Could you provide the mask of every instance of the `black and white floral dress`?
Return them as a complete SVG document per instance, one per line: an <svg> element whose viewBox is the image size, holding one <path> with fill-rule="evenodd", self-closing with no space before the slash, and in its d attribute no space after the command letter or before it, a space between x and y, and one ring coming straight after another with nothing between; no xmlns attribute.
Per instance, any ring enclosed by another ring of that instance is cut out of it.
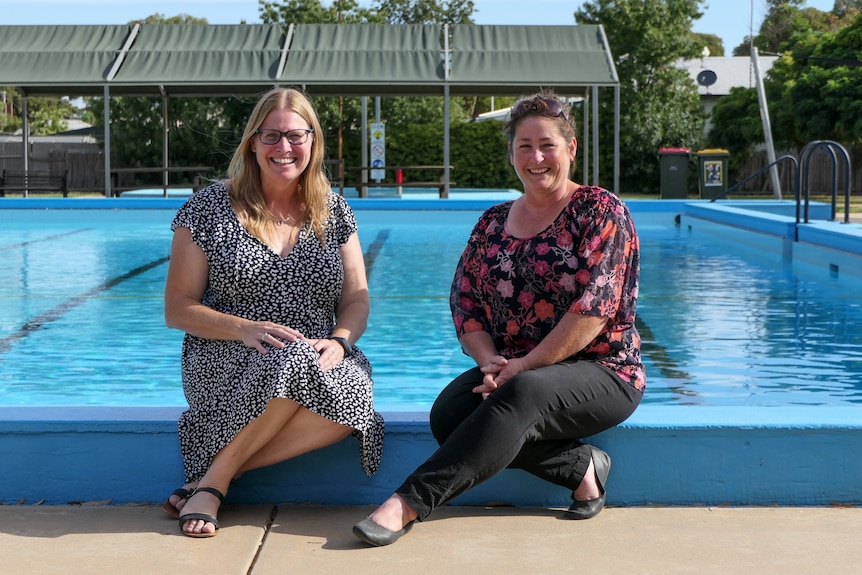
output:
<svg viewBox="0 0 862 575"><path fill-rule="evenodd" d="M373 408L371 367L365 355L354 346L355 353L325 373L318 367L318 354L306 340L289 343L281 350L271 347L266 355L237 341L206 339L186 334L182 351L182 376L184 393L190 408L179 419L179 435L187 482L200 480L217 453L235 438L240 430L263 412L271 398L289 398L321 416L354 429L353 434L360 443L360 463L368 476L377 472L382 452L383 419ZM342 197L330 193L325 245L321 244L307 222L301 230L297 243L285 258L243 228L231 204L224 183L216 183L194 194L178 212L170 228L189 228L194 242L203 249L209 264L209 281L201 302L215 310L257 321L271 321L295 328L311 339L328 337L334 328L334 311L341 295L344 273L339 249L358 228L353 213Z"/></svg>

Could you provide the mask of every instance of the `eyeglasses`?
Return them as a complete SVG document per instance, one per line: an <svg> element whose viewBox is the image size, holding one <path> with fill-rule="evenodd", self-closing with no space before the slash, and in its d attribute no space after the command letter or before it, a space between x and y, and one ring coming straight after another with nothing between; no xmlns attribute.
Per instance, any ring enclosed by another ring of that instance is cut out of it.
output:
<svg viewBox="0 0 862 575"><path fill-rule="evenodd" d="M568 122L568 117L565 112L563 105L560 101L556 99L538 96L531 99L522 101L514 106L510 113L510 119L514 120L522 116L530 114L540 114L549 117L561 117Z"/></svg>
<svg viewBox="0 0 862 575"><path fill-rule="evenodd" d="M258 136L261 143L267 145L274 145L279 143L283 137L292 145L300 145L305 143L308 139L309 135L313 133L314 129L297 129L284 132L274 129L258 129L254 131Z"/></svg>

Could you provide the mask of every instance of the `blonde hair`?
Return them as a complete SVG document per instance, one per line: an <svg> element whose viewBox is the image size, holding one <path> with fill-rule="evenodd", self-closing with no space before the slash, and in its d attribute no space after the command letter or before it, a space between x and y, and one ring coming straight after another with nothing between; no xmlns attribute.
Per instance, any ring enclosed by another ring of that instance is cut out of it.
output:
<svg viewBox="0 0 862 575"><path fill-rule="evenodd" d="M331 190L324 168L325 141L323 131L312 102L300 91L290 88L275 88L262 96L251 113L244 131L241 142L234 152L228 168L228 192L235 207L244 218L245 224L251 233L262 239L266 231L274 224L264 202L260 171L252 146L252 140L268 114L274 110L291 110L306 120L313 130L309 164L300 176L297 189L298 198L304 208L312 230L321 242L325 241L325 223L329 216L328 195Z"/></svg>

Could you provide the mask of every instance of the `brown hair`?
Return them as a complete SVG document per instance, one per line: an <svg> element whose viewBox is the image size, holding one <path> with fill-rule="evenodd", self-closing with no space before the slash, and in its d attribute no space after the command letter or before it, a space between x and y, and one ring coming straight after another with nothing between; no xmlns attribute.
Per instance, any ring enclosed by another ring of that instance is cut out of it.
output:
<svg viewBox="0 0 862 575"><path fill-rule="evenodd" d="M306 120L313 130L309 164L300 176L297 189L298 197L305 209L305 213L315 234L323 244L325 237L324 224L329 216L328 195L331 190L323 165L325 146L323 131L312 102L301 92L291 88L275 88L262 96L251 113L244 131L241 142L235 151L228 168L228 191L234 205L244 217L249 231L260 238L266 229L273 224L264 202L260 171L252 147L252 138L256 137L255 131L259 128L269 113L276 109L293 111Z"/></svg>
<svg viewBox="0 0 862 575"><path fill-rule="evenodd" d="M561 136L566 140L577 139L577 126L571 115L571 109L568 103L562 100L552 91L546 90L530 96L524 97L512 106L510 113L503 125L503 130L509 144L510 150L513 143L517 127L523 119L529 116L543 116L552 120L556 126ZM573 175L576 169L576 161L573 161L570 170L570 175Z"/></svg>

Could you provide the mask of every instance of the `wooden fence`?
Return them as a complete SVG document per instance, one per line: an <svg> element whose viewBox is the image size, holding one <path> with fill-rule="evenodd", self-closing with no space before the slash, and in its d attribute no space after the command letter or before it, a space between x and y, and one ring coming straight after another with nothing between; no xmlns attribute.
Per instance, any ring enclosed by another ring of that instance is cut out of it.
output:
<svg viewBox="0 0 862 575"><path fill-rule="evenodd" d="M68 186L70 191L91 191L104 192L104 161L102 152L97 144L77 142L46 142L34 141L30 143L29 171L61 174L68 171ZM0 141L0 170L24 171L23 151L23 143L19 141Z"/></svg>
<svg viewBox="0 0 862 575"><path fill-rule="evenodd" d="M69 177L68 183L70 191L89 191L104 192L104 156L98 145L89 143L45 142L33 141L30 146L30 170L39 172L60 173L68 171ZM817 195L832 193L832 163L829 155L823 151L817 151L812 157L810 168L811 193ZM23 170L24 166L22 150L24 144L5 136L0 143L0 169ZM728 183L732 185L767 165L766 152L756 152L736 165L736 169L732 169ZM851 193L855 195L862 193L862 148L848 146L852 164ZM768 173L746 184L738 194L772 194ZM791 198L795 189L789 162L783 162L779 167L779 176L785 198ZM844 164L839 160L839 195L844 193ZM333 173L333 186L343 185L344 179ZM777 157L788 153L798 158L798 151L776 151ZM344 169L334 165L335 170ZM328 168L333 172L333 165Z"/></svg>
<svg viewBox="0 0 862 575"><path fill-rule="evenodd" d="M833 177L833 164L830 154L824 150L816 150L813 154L809 165L810 191L811 195L828 195L832 193ZM731 170L729 186L744 179L748 175L766 167L769 163L766 152L756 152L737 165L737 170ZM849 146L846 147L851 159L851 184L850 189L852 195L862 194L862 150ZM783 161L777 165L782 189L782 196L786 199L792 199L795 192L794 173L791 162ZM771 181L768 172L743 185L741 192L753 195L772 195ZM842 196L845 189L845 168L843 160L839 157L837 162L838 172L838 195ZM776 151L776 159L786 154L798 158L798 150Z"/></svg>

